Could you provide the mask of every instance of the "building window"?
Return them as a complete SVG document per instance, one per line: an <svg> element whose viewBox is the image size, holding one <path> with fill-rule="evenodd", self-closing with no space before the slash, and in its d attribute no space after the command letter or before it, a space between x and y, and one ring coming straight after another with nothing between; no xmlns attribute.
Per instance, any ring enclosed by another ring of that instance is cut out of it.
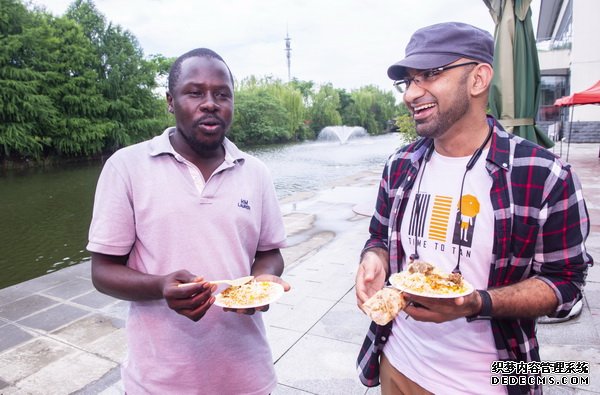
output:
<svg viewBox="0 0 600 395"><path fill-rule="evenodd" d="M568 76L557 76L545 75L541 77L540 102L540 106L537 117L537 121L548 122L556 122L561 120L560 108L555 106L554 105L555 100L559 98L567 95L568 89Z"/></svg>
<svg viewBox="0 0 600 395"><path fill-rule="evenodd" d="M572 42L572 17L573 11L572 0L570 0L568 3L559 25L558 29L555 35L552 45L552 49L570 49Z"/></svg>

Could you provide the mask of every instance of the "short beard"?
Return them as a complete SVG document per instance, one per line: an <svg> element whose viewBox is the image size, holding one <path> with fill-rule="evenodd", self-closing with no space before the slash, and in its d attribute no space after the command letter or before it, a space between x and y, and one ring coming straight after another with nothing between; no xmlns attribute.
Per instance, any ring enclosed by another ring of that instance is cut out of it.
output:
<svg viewBox="0 0 600 395"><path fill-rule="evenodd" d="M207 144L200 142L184 133L179 132L182 136L191 149L197 154L202 157L208 157L212 156L217 149L222 146L225 138L224 133L219 140L213 143Z"/></svg>
<svg viewBox="0 0 600 395"><path fill-rule="evenodd" d="M470 99L467 91L466 84L468 78L468 74L466 74L461 78L459 88L455 91L454 98L455 98L453 103L449 110L444 113L439 113L438 118L433 120L433 125L428 125L424 124L420 125L415 120L416 131L419 136L423 137L436 138L441 136L457 122L468 112L470 105ZM422 125L421 129L418 128Z"/></svg>

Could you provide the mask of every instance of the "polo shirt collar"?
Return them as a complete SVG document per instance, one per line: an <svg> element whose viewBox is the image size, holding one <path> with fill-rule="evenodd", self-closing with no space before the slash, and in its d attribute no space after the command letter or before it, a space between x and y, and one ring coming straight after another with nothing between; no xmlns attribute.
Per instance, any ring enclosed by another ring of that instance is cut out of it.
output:
<svg viewBox="0 0 600 395"><path fill-rule="evenodd" d="M169 127L161 134L155 137L150 140L150 147L149 154L154 157L164 154L169 154L173 156L178 160L182 158L180 154L176 152L171 143L169 137L176 131L175 127ZM246 155L232 142L226 137L225 138L223 144L225 151L225 156L224 161L229 164L233 164L244 161Z"/></svg>

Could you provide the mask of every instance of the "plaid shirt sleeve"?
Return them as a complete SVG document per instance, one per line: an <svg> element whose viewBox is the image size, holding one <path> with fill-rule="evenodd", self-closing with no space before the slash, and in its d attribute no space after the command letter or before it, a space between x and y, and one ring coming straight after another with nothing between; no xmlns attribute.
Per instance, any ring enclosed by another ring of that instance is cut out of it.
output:
<svg viewBox="0 0 600 395"><path fill-rule="evenodd" d="M379 248L388 249L388 236L390 220L390 209L395 195L390 194L390 181L389 176L393 160L390 158L384 168L379 187L375 210L370 222L369 230L370 236L365 245L362 253L372 248ZM391 331L391 323L384 327L378 325L372 321L362 346L357 361L357 370L360 381L367 387L373 387L379 385L379 358L384 345Z"/></svg>
<svg viewBox="0 0 600 395"><path fill-rule="evenodd" d="M489 287L498 287L513 284L531 277L537 278L548 284L554 291L559 302L553 316L565 317L580 297L588 267L593 262L584 245L590 229L589 219L580 184L570 165L564 163L550 152L528 141L497 128L488 157L488 168L493 181L490 195L494 211L495 222L493 254L495 259L490 276ZM539 347L536 336L535 319L492 319L492 331L500 360L532 362L540 360ZM538 394L542 391L538 384L507 386L508 394Z"/></svg>
<svg viewBox="0 0 600 395"><path fill-rule="evenodd" d="M393 154L389 159L385 166L379 188L375 211L369 226L370 236L365 245L363 252L371 248L384 248L390 252L390 274L398 271L398 263L402 258L402 251L398 244L399 236L399 229L397 229L397 219L401 217L405 205L399 204L408 200L408 192L412 186L417 169L415 165L427 148L421 143L407 146ZM357 359L357 369L360 381L366 386L371 387L379 385L379 358L385 344L391 332L392 322L383 327L372 322ZM413 149L419 151L413 156Z"/></svg>
<svg viewBox="0 0 600 395"><path fill-rule="evenodd" d="M390 205L389 170L391 165L389 161L385 165L379 187L375 210L374 214L371 219L369 229L370 236L365 245L363 251L373 248L379 248L388 249L388 243L389 211Z"/></svg>
<svg viewBox="0 0 600 395"><path fill-rule="evenodd" d="M547 283L554 291L559 302L553 316L563 317L567 315L573 306L580 298L588 266L593 262L585 247L585 242L590 230L589 218L580 182L570 166L545 149L501 130L497 136L498 141L492 153L499 167L506 169L506 176L502 170L492 172L493 184L491 196L495 212L496 224L494 253L496 257L490 286L499 286L512 284L534 276Z"/></svg>
<svg viewBox="0 0 600 395"><path fill-rule="evenodd" d="M581 294L588 268L593 262L591 257L586 251L585 242L590 230L589 218L580 183L577 177L571 170L570 165L554 164L554 169L558 175L552 186L549 190L540 214L540 230L536 244L536 252L534 258L534 272L538 273L538 278L544 281L553 288L559 302L556 310L553 316L562 317L566 316L577 301L581 299Z"/></svg>

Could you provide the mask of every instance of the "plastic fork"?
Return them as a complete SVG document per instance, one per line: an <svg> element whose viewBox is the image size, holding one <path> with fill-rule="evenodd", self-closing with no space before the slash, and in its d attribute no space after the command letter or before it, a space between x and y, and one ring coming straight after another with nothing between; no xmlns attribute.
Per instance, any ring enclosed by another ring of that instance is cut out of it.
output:
<svg viewBox="0 0 600 395"><path fill-rule="evenodd" d="M240 286L245 284L249 282L254 279L254 276L246 276L240 278L228 280L219 280L209 281L209 283L214 284L227 284L231 286ZM178 285L179 287L188 286L196 284L196 282L191 282L189 283L182 283Z"/></svg>

